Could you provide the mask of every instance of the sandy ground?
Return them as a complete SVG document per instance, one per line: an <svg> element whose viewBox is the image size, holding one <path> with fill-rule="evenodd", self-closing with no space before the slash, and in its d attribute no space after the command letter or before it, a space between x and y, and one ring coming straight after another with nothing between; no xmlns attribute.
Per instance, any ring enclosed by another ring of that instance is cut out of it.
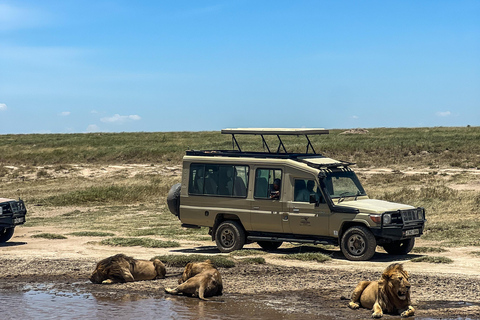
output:
<svg viewBox="0 0 480 320"><path fill-rule="evenodd" d="M248 299L272 299L284 301L279 308L284 312L303 313L328 318L364 319L370 317L370 311L364 309L354 311L346 308L352 290L359 280L377 280L384 268L394 262L401 262L411 275L412 300L418 318L459 318L480 319L480 256L471 254L476 248L452 248L447 252L434 255L451 257L455 263L447 264L413 263L408 260L418 255L390 256L379 250L370 262L352 262L344 259L340 252L334 249L328 252L334 257L331 261L323 263L294 261L278 259L278 255L292 252L292 248L285 245L275 252L263 256L267 263L263 265L243 264L239 256L235 268L220 268L224 281L224 295L221 299L229 298ZM97 261L114 254L123 253L138 258L149 259L156 255L171 254L219 254L212 242L185 243L179 248L170 249L142 248L135 247L123 248L96 245L91 243L99 239L94 237L87 237L52 240L31 238L30 235L39 232L38 227L19 227L11 241L0 246L0 291L19 291L42 287L46 282L58 290L93 293L97 296L106 296L121 299L132 294L140 294L147 297L164 298L163 287L174 287L182 268L167 268L167 279L126 284L104 285L93 285L87 279L93 270ZM61 233L60 227L41 231ZM430 244L419 239L417 246L427 246ZM249 244L246 248L257 248L256 244ZM390 315L385 318L396 318Z"/></svg>
<svg viewBox="0 0 480 320"><path fill-rule="evenodd" d="M447 248L447 252L430 254L436 256L444 256L453 259L453 264L414 263L409 260L419 255L389 256L379 248L372 261L354 262L346 260L338 250L327 251L334 259L324 263L294 261L278 259L278 255L293 252L289 246L285 245L275 252L263 256L267 263L263 265L244 264L239 257L235 268L220 268L224 282L224 296L218 299L227 302L231 299L243 299L270 300L279 302L276 308L284 312L317 316L323 319L365 319L370 317L371 311L363 309L354 311L347 308L348 299L359 280L377 280L387 265L400 261L411 276L413 306L417 309L416 317L420 319L480 319L480 256L471 253L480 251L479 247ZM14 236L9 242L0 245L0 292L39 289L46 283L57 290L93 293L97 296L107 296L121 299L132 294L161 299L165 298L163 287L174 287L182 268L167 268L167 279L124 284L106 285L93 285L87 279L98 261L111 255L122 253L141 259L149 259L154 256L166 254L220 254L211 241L181 241L181 248L166 249L131 247L125 248L102 246L91 242L98 242L100 238L92 237L71 237L61 240L51 240L31 237L34 233L45 232L63 234L72 231L61 226L51 227L29 227L21 226L16 228ZM77 167L64 171L50 172L59 176L76 174L86 177L97 178L121 172L130 177L142 171L176 176L180 173L180 167L158 167L138 165L129 166ZM476 177L472 182L451 187L479 191L480 185ZM366 174L387 173L385 169L357 170ZM436 244L418 239L416 246L430 246ZM404 173L413 174L421 171L406 169ZM457 172L445 170L444 174L454 174ZM479 170L472 170L471 175L478 175ZM254 243L245 248L258 248ZM34 176L25 176L24 179L34 179ZM399 318L388 314L385 318ZM51 212L53 216L61 212Z"/></svg>

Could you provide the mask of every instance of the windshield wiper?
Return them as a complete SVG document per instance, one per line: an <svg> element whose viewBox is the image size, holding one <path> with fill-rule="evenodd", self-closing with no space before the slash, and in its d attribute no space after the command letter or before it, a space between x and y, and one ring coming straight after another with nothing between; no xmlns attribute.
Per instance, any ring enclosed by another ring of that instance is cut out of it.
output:
<svg viewBox="0 0 480 320"><path fill-rule="evenodd" d="M350 192L344 192L340 194L339 197L338 203L342 202L345 198Z"/></svg>
<svg viewBox="0 0 480 320"><path fill-rule="evenodd" d="M362 195L363 194L359 191L357 191L357 194L355 196L355 200L357 200L358 196Z"/></svg>

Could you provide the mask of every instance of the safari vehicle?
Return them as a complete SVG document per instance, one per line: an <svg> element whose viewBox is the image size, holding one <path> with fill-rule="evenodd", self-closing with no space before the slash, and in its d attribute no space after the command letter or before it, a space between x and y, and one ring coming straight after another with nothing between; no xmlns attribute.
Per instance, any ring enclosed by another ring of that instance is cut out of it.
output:
<svg viewBox="0 0 480 320"><path fill-rule="evenodd" d="M423 234L425 219L425 210L421 207L370 199L351 167L353 163L335 160L316 153L309 136L328 134L329 130L321 129L223 129L222 134L232 134L232 150L217 150L187 151L183 159L182 182L173 186L166 198L170 211L180 219L183 227L197 228L201 226L209 227L209 233L222 253L241 249L245 243L257 242L264 250L275 250L284 242L289 242L338 245L346 258L350 260L370 260L379 244L390 254L407 254L414 246L415 238ZM248 152L241 149L237 139L238 135L260 135L264 152ZM288 153L281 137L285 135L306 136L306 153ZM278 142L277 150L271 150L264 137L270 135L277 136Z"/></svg>
<svg viewBox="0 0 480 320"><path fill-rule="evenodd" d="M11 239L14 233L14 228L18 225L25 224L25 216L27 211L24 202L21 200L17 200L2 198L0 198L0 243L4 243Z"/></svg>

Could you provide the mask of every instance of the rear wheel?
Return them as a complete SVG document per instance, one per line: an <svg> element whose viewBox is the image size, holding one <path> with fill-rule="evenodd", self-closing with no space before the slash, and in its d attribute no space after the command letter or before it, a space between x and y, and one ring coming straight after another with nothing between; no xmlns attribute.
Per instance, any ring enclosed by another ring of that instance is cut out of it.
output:
<svg viewBox="0 0 480 320"><path fill-rule="evenodd" d="M242 226L239 222L227 220L222 222L218 227L215 233L216 244L218 248L221 252L228 253L233 251L242 249L246 238L244 230Z"/></svg>
<svg viewBox="0 0 480 320"><path fill-rule="evenodd" d="M399 241L395 241L391 243L383 245L383 247L387 253L391 254L392 255L403 255L407 254L413 249L415 242L415 238L412 238L408 239Z"/></svg>
<svg viewBox="0 0 480 320"><path fill-rule="evenodd" d="M258 241L257 243L263 250L268 251L272 251L277 249L281 246L283 242L264 241L263 241Z"/></svg>
<svg viewBox="0 0 480 320"><path fill-rule="evenodd" d="M376 240L374 236L371 231L367 228L363 226L354 226L346 230L341 239L341 250L344 255L348 260L357 261L363 261L368 260L372 258L375 252L376 248Z"/></svg>
<svg viewBox="0 0 480 320"><path fill-rule="evenodd" d="M3 243L8 241L9 240L10 240L14 233L14 227L10 228L6 228L0 229L0 243Z"/></svg>

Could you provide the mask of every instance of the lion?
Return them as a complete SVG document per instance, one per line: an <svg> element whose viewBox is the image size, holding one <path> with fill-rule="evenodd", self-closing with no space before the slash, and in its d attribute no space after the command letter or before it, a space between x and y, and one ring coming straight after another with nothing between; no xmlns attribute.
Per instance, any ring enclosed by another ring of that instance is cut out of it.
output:
<svg viewBox="0 0 480 320"><path fill-rule="evenodd" d="M397 313L404 317L414 316L415 309L411 306L410 291L409 274L403 269L403 265L398 263L393 263L386 268L379 281L361 281L354 290L351 296L351 300L348 306L352 309L357 309L361 306L373 310L372 318L382 318L383 312L390 313Z"/></svg>
<svg viewBox="0 0 480 320"><path fill-rule="evenodd" d="M99 283L105 284L120 283L165 278L166 270L165 266L160 260L156 259L152 261L135 259L123 254L118 254L104 259L97 263L96 267L89 279L92 283L101 284Z"/></svg>
<svg viewBox="0 0 480 320"><path fill-rule="evenodd" d="M190 263L187 264L181 278L178 280L179 286L173 289L169 288L165 288L166 293L178 295L179 294L184 294L197 297L203 300L208 301L207 297L222 295L223 285L220 273L212 263L210 260L205 260L204 262Z"/></svg>

